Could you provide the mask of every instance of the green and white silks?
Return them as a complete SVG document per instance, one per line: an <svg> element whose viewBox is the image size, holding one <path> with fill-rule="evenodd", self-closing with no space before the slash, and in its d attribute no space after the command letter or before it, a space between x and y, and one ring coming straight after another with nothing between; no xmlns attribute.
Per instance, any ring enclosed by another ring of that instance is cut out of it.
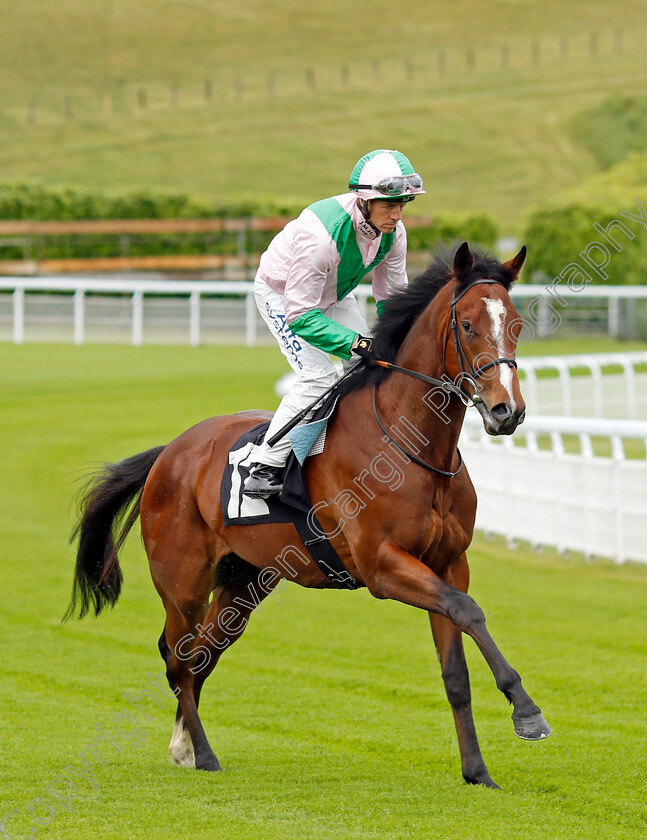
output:
<svg viewBox="0 0 647 840"><path fill-rule="evenodd" d="M291 222L272 241L261 259L258 276L276 292L283 296L287 322L294 333L317 348L346 359L350 358L350 347L358 334L326 317L323 313L354 290L365 275L372 271L373 293L378 305L407 286L406 263L406 230L400 221L392 234L379 234L367 223L357 205L357 195L349 193L319 201L305 209L297 219Z"/></svg>

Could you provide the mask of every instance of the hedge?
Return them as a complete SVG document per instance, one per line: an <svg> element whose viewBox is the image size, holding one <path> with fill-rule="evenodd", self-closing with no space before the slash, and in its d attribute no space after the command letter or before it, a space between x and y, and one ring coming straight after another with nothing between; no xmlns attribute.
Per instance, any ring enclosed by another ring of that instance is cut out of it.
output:
<svg viewBox="0 0 647 840"><path fill-rule="evenodd" d="M440 242L449 243L455 241L467 241L472 245L479 245L492 250L496 245L499 234L498 227L492 218L485 213L463 214L456 214L442 213L435 216L430 227L412 228L408 230L408 250L415 251L432 249Z"/></svg>
<svg viewBox="0 0 647 840"><path fill-rule="evenodd" d="M293 201L260 200L225 204L203 197L147 191L113 195L68 189L57 190L30 184L0 184L0 219L65 220L157 218L189 218L296 217L303 207ZM84 235L39 237L33 258L44 259L116 256L126 253L130 256L149 256L215 253L224 254L238 252L239 244L235 233L196 234L130 234L126 244L119 235ZM431 249L437 242L464 239L490 247L495 246L498 230L491 218L483 214L460 215L440 214L429 227L411 229L409 233L409 248L414 251ZM260 253L265 249L274 234L270 232L249 232L245 243L249 253ZM6 259L22 259L23 249L16 246L2 248L2 257Z"/></svg>
<svg viewBox="0 0 647 840"><path fill-rule="evenodd" d="M524 235L529 251L526 279L538 271L552 278L563 275L568 264L579 264L593 283L632 284L647 284L647 218L644 224L640 221L642 212L639 205L647 206L647 155L632 155L628 160L590 179L575 189L568 190L559 198L535 209L529 216ZM616 225L609 232L621 250L617 250L600 228L605 230L614 220L623 224L626 231ZM589 261L600 264L609 261L598 273ZM623 211L636 218L623 216Z"/></svg>
<svg viewBox="0 0 647 840"><path fill-rule="evenodd" d="M566 282L575 272L567 266L578 265L584 273L578 280L573 276L572 283L579 285L585 279L587 283L634 284L647 284L647 230L640 223L622 216L620 211L625 210L637 216L638 210L630 204L610 208L597 204L570 203L560 207L537 210L530 217L524 236L529 252L525 277L530 280L537 271L551 279L559 277ZM617 249L594 223L607 232L621 250ZM625 229L616 224L609 228L610 223L618 221Z"/></svg>
<svg viewBox="0 0 647 840"><path fill-rule="evenodd" d="M36 220L143 219L172 218L237 218L253 216L288 216L298 213L300 209L289 203L265 202L240 202L225 205L206 198L179 194L145 191L111 195L64 188L57 190L37 185L21 184L0 184L0 219L11 220L31 219ZM197 234L128 234L127 243L119 235L83 235L38 237L37 251L30 256L40 259L85 258L122 255L144 256L216 253L236 253L239 248L235 233ZM254 232L248 235L247 248L252 251L264 250L273 234ZM7 259L20 259L24 255L21 247L4 247L1 255Z"/></svg>

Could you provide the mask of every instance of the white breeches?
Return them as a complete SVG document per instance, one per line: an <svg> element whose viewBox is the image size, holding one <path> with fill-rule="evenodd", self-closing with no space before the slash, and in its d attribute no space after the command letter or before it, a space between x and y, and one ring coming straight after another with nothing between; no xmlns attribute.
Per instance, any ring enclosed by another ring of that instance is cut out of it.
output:
<svg viewBox="0 0 647 840"><path fill-rule="evenodd" d="M283 296L275 292L257 275L254 286L254 296L260 313L297 376L296 381L281 402L271 422L265 437L266 441L277 432L293 417L311 403L336 381L338 377L335 364L327 353L316 348L293 333L286 322ZM333 321L347 327L364 336L370 336L370 331L353 294L350 294L323 313ZM290 450L290 441L285 437L271 448L264 442L258 454L259 463L280 467L285 464ZM344 362L345 367L356 361Z"/></svg>

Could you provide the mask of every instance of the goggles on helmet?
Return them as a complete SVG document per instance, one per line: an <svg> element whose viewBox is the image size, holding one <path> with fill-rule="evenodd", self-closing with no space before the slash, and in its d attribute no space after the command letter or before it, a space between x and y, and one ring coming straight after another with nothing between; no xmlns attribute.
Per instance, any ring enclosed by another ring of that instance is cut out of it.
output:
<svg viewBox="0 0 647 840"><path fill-rule="evenodd" d="M414 194L422 190L423 183L422 179L419 175L415 174L404 176L392 176L384 178L376 184L369 185L365 184L349 184L349 189L357 189L374 190L386 196L393 197L397 197L408 193Z"/></svg>

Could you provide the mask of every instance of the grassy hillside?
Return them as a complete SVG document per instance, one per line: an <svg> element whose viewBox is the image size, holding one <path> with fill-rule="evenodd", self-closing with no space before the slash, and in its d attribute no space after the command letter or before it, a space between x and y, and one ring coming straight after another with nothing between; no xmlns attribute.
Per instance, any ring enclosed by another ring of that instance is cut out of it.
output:
<svg viewBox="0 0 647 840"><path fill-rule="evenodd" d="M578 114L573 121L573 132L578 141L589 147L604 168L610 167L620 162L630 154L643 152L646 148L647 126L647 97L619 96L611 97L599 106L590 111Z"/></svg>
<svg viewBox="0 0 647 840"><path fill-rule="evenodd" d="M647 10L640 0L547 3L464 0L451 4L412 0L403 7L380 0L369 5L327 0L307 8L295 0L270 5L256 0L111 0L24 0L20 3L0 0L3 27L0 32L0 180L27 178L47 183L114 189L136 187L166 188L231 198L285 195L302 203L343 188L351 165L369 148L394 145L407 151L427 181L428 195L417 202L416 211L429 214L436 210L491 210L506 231L519 231L522 210L561 188L574 185L600 167L593 151L572 141L570 123L576 113L596 107L610 94L638 94L647 82L643 45L647 34Z"/></svg>

